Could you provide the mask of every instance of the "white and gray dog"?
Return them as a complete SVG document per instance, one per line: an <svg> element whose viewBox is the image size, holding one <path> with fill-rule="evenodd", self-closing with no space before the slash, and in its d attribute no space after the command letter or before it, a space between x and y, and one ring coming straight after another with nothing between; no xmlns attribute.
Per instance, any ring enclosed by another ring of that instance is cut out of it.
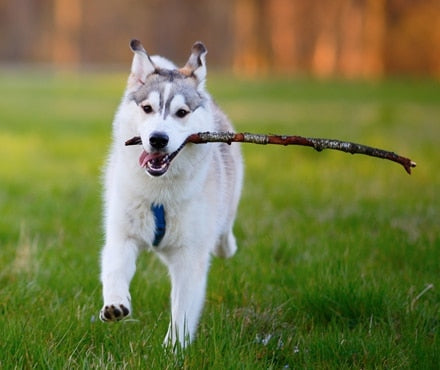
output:
<svg viewBox="0 0 440 370"><path fill-rule="evenodd" d="M153 250L168 268L172 286L171 295L171 320L164 344L185 346L193 340L203 306L211 254L223 257L231 257L237 248L232 229L242 186L243 164L239 146L216 143L203 145L189 144L181 147L190 134L207 131L233 131L231 124L205 89L206 69L205 58L207 51L203 43L197 42L192 46L192 54L184 67L179 69L170 61L158 56L150 57L138 40L132 40L130 45L134 55L126 90L113 122L113 142L105 173L105 244L102 251L101 266L104 305L100 313L101 321L118 321L131 314L130 282L134 274L137 255L141 249ZM125 140L138 135L142 142L141 146L124 146Z"/></svg>

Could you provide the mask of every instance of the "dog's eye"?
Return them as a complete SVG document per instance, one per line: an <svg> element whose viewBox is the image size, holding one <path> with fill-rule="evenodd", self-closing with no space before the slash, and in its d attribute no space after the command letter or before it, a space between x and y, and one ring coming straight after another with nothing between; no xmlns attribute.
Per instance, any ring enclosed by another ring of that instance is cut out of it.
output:
<svg viewBox="0 0 440 370"><path fill-rule="evenodd" d="M189 112L188 110L183 109L179 109L178 111L177 109L176 116L180 118L184 118Z"/></svg>
<svg viewBox="0 0 440 370"><path fill-rule="evenodd" d="M153 112L153 109L151 105L147 104L148 105L143 105L142 107L143 111L147 114L149 114Z"/></svg>

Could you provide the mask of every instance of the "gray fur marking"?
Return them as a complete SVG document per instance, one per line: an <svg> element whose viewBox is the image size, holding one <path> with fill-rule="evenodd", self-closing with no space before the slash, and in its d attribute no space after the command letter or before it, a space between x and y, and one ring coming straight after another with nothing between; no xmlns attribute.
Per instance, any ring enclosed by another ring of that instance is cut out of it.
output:
<svg viewBox="0 0 440 370"><path fill-rule="evenodd" d="M160 111L162 111L165 103L164 120L170 113L170 104L172 99L177 95L182 95L186 104L193 113L198 107L205 105L206 101L201 94L197 91L197 87L195 79L183 75L176 70L158 69L146 79L145 84L140 87L137 91L131 94L130 98L138 105L147 99L151 92L157 91L160 96ZM164 95L164 90L167 83L172 83L170 94L166 102L163 101Z"/></svg>

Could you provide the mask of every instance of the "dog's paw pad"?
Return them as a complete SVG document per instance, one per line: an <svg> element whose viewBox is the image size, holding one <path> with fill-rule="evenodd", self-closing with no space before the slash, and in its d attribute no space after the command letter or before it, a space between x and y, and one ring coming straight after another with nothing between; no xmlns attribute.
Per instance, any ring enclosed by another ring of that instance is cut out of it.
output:
<svg viewBox="0 0 440 370"><path fill-rule="evenodd" d="M121 320L127 316L128 316L130 312L128 308L121 304L119 305L113 305L105 306L100 312L100 317L101 321L107 322L108 321L117 321Z"/></svg>

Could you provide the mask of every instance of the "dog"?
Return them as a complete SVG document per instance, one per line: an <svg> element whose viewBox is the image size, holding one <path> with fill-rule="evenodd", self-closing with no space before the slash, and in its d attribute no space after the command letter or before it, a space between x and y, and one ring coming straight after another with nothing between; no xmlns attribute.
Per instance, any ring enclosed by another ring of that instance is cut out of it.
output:
<svg viewBox="0 0 440 370"><path fill-rule="evenodd" d="M159 56L149 56L139 40L132 40L130 46L134 54L127 86L113 123L113 142L105 170L104 187L104 214L105 242L101 255L101 277L104 304L99 316L102 321L118 321L132 314L131 297L129 291L130 282L135 272L137 254L144 249L154 252L167 267L171 281L171 320L163 344L184 347L194 340L204 303L208 270L211 256L232 257L237 249L233 229L243 181L243 162L239 146L221 143L199 144L188 144L183 147L186 138L193 133L209 131L234 131L227 117L214 102L205 87L207 50L203 43L197 42L193 45L191 55L183 68L177 68L171 61ZM125 146L124 141L138 135L142 142L141 146Z"/></svg>

